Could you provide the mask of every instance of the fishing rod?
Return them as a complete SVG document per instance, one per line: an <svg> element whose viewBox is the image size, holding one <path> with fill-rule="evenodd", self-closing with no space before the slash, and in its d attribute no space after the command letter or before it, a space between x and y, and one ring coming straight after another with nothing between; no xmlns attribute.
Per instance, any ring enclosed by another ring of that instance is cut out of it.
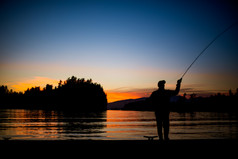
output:
<svg viewBox="0 0 238 159"><path fill-rule="evenodd" d="M210 45L216 41L219 37L230 29L236 24L238 23L238 21L234 23L228 27L214 38L201 52L189 66L184 73L181 78L181 80L192 66L204 52L208 49Z"/></svg>

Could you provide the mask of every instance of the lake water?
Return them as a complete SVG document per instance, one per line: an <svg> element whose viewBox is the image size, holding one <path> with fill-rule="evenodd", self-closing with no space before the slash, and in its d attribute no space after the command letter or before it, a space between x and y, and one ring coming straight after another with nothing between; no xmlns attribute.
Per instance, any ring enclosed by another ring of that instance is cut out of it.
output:
<svg viewBox="0 0 238 159"><path fill-rule="evenodd" d="M154 112L148 111L132 111L110 110L100 113L83 113L55 111L36 110L14 109L0 109L0 139L9 138L12 140L90 140L147 140L142 136L147 135L157 135L156 125ZM170 139L176 140L179 139L238 139L238 115L235 113L200 112L188 113L181 113L171 112L170 117Z"/></svg>

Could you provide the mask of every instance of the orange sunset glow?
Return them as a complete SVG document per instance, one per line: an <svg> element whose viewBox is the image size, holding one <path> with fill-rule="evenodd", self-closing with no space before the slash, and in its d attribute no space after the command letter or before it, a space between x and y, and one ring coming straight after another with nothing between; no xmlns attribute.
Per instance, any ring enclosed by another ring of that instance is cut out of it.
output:
<svg viewBox="0 0 238 159"><path fill-rule="evenodd" d="M23 92L27 90L29 88L36 87L40 87L42 89L47 85L45 84L50 84L54 86L57 86L59 82L58 80L53 79L45 77L41 77L37 76L31 79L23 80L18 82L12 83L9 84L10 88L11 88L15 91L19 92Z"/></svg>
<svg viewBox="0 0 238 159"><path fill-rule="evenodd" d="M26 91L29 88L36 87L40 87L41 89L42 90L46 85L47 84L53 85L53 87L58 86L59 80L43 77L36 76L36 77L31 78L33 79L22 80L18 82L13 83L9 83L9 87L14 90L12 91L22 92ZM119 91L113 90L105 90L105 92L107 95L108 100L109 104L111 102L128 99L134 99L143 97L148 96L148 95L149 94L144 91L126 91L117 90Z"/></svg>
<svg viewBox="0 0 238 159"><path fill-rule="evenodd" d="M124 88L110 89L106 88L104 90L107 95L108 104L109 103L122 100L131 99L135 99L145 97L149 97L152 92L157 89L158 89L157 85L157 81L155 81L152 85L148 87L136 88L132 88L128 87ZM19 92L25 92L29 87L29 89L33 87L40 87L41 90L46 87L46 83L47 84L53 85L53 87L57 87L60 80L55 79L46 77L45 77L36 76L29 79L23 79L15 82L7 83L7 86L14 91ZM212 86L211 84L207 85L203 84L204 85L190 83L188 79L185 79L186 84L182 84L182 88L180 94L181 95L184 93L191 94L195 93L199 95L200 96L209 96L218 92L223 93L228 93L228 89L229 90L226 86L222 87L220 86L222 89L219 90L213 89L213 85L219 85L219 83L216 84L216 82L211 80ZM171 90L175 89L176 84L166 83L166 89L170 89ZM220 80L223 77L219 77ZM200 88L205 87L202 89ZM208 77L210 76L205 76ZM209 79L211 78L206 78Z"/></svg>
<svg viewBox="0 0 238 159"><path fill-rule="evenodd" d="M142 94L134 92L114 92L106 91L107 95L107 98L109 103L112 102L118 101L120 100L131 99L135 99L140 98L145 96L142 96Z"/></svg>

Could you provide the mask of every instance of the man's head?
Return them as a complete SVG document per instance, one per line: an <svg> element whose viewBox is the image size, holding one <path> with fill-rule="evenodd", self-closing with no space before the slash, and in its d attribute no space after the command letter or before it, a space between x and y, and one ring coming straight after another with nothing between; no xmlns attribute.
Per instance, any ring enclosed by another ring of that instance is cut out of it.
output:
<svg viewBox="0 0 238 159"><path fill-rule="evenodd" d="M162 80L158 82L158 85L159 89L164 89L166 81L164 80Z"/></svg>

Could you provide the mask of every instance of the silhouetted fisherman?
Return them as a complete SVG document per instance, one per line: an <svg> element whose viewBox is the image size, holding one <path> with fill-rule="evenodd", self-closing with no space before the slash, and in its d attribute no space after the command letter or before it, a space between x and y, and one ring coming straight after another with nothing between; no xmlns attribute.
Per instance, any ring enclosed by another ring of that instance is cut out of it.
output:
<svg viewBox="0 0 238 159"><path fill-rule="evenodd" d="M165 85L166 81L164 80L159 81L158 84L159 89L153 92L150 97L150 100L154 109L156 118L158 135L160 140L163 140L163 137L162 128L164 128L164 138L165 140L169 140L169 116L170 110L169 106L170 102L170 98L173 96L175 96L179 93L181 84L182 78L178 80L177 83L175 91L169 90L165 90Z"/></svg>

